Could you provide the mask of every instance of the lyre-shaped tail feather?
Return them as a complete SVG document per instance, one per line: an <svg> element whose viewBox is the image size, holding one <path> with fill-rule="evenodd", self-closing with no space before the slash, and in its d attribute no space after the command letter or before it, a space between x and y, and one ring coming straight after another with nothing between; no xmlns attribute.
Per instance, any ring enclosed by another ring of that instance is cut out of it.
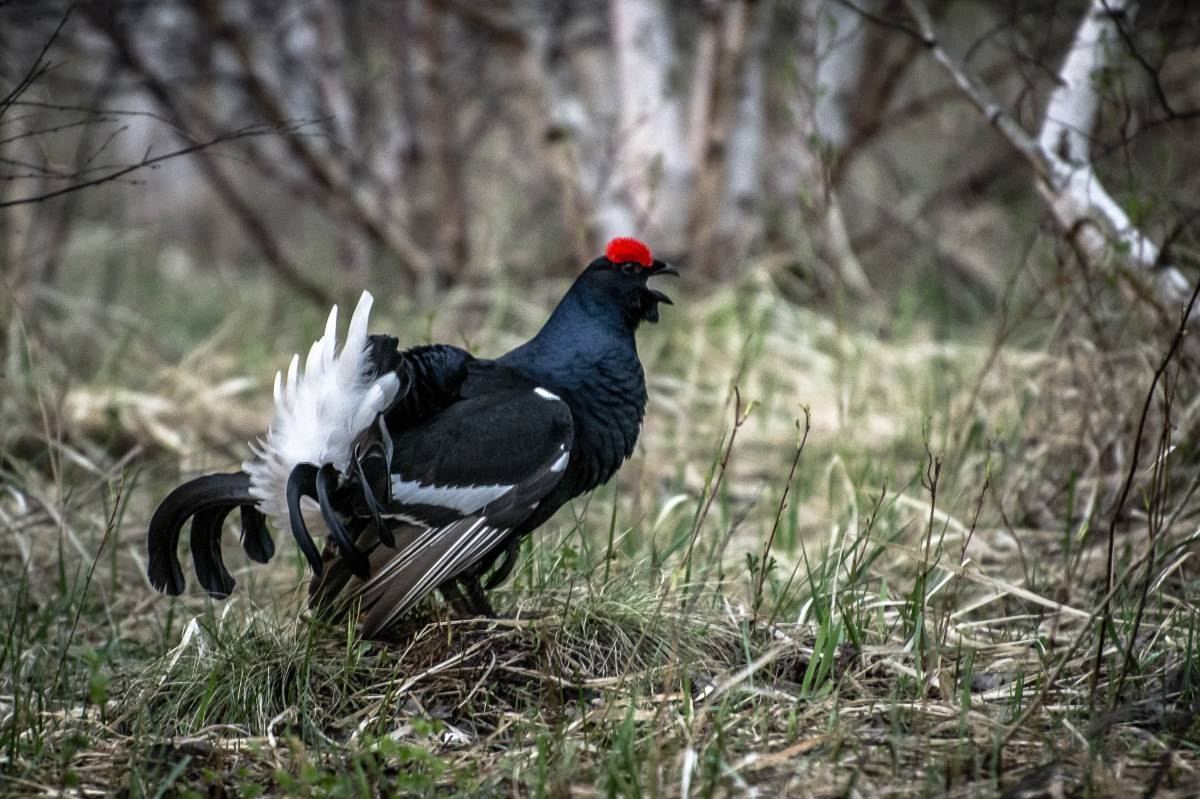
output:
<svg viewBox="0 0 1200 799"><path fill-rule="evenodd" d="M225 568L220 547L220 534L224 520L234 508L240 508L242 519L242 542L247 555L259 562L266 562L274 554L274 546L261 513L254 507L257 501L250 491L250 478L244 472L228 474L212 474L193 479L176 488L160 504L150 521L147 545L149 579L156 589L174 595L182 593L185 582L177 555L178 543L183 525L192 518L191 548L197 577L205 589L214 596L223 598L233 591L235 581Z"/></svg>
<svg viewBox="0 0 1200 799"><path fill-rule="evenodd" d="M212 596L223 598L232 592L236 583L223 563L219 537L226 517L236 508L241 508L243 548L252 560L265 563L274 553L274 544L267 530L266 515L292 532L316 572L321 573L321 558L307 528L322 521L334 527L335 540L364 577L367 561L354 550L350 531L342 524L332 496L342 477L356 478L362 467L350 474L355 442L394 401L401 382L393 370L381 375L373 360L386 350L367 336L372 297L364 291L351 318L345 345L337 350L337 307L332 308L322 337L311 346L301 373L298 356L293 357L285 378L277 373L274 390L276 417L264 440L252 446L254 457L243 463L243 472L202 476L179 486L164 499L151 519L148 538L148 575L155 588L177 596L186 585L176 552L183 526L191 519L191 548L197 579ZM297 482L289 479L310 474L321 479Z"/></svg>

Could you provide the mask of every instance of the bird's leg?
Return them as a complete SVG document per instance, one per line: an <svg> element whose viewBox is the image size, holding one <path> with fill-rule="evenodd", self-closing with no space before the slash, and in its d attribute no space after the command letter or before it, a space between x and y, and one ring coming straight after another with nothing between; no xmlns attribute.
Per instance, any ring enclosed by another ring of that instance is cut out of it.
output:
<svg viewBox="0 0 1200 799"><path fill-rule="evenodd" d="M456 580L451 578L437 587L444 600L450 604L457 614L461 616L471 616L476 615L473 611L470 604L467 599L463 594Z"/></svg>
<svg viewBox="0 0 1200 799"><path fill-rule="evenodd" d="M511 573L518 560L521 541L518 536L512 536L498 555L504 558L500 563L488 576L483 586L483 590L492 590L505 581ZM489 566L495 563L494 558Z"/></svg>
<svg viewBox="0 0 1200 799"><path fill-rule="evenodd" d="M490 618L495 618L497 614L485 594L483 588L477 575L462 575L456 579L466 592L466 598L472 615Z"/></svg>

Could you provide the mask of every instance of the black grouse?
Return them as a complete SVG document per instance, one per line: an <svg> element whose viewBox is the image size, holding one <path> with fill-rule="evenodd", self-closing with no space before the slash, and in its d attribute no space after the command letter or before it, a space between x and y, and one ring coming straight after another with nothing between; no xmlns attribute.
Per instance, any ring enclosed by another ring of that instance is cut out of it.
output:
<svg viewBox="0 0 1200 799"><path fill-rule="evenodd" d="M275 422L239 472L198 477L170 492L153 515L148 532L148 576L156 589L178 596L186 585L176 552L182 527L191 518L191 550L197 579L212 597L225 598L236 584L223 563L220 540L224 520L236 508L240 510L242 546L249 558L264 564L275 554L266 519L288 526L315 574L309 599L318 609L359 612L364 636L377 636L435 587L461 612L492 615L484 592L502 583L515 565L521 539L549 519L564 503L608 481L636 446L648 396L634 335L641 321L656 322L667 296L647 285L648 277L678 273L635 239L617 238L578 277L539 332L529 341L495 360L478 358L453 345L428 345L400 351L395 337L366 334L372 298L365 291L354 313L341 351L336 350L336 306L331 313L323 337L312 346L302 372L296 355L285 375L275 376ZM311 537L317 531L329 533L324 555Z"/></svg>

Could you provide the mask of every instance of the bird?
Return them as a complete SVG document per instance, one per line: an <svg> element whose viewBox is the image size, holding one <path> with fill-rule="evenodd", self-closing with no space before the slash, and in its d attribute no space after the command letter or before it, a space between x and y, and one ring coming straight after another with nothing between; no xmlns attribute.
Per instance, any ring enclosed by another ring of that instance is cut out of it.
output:
<svg viewBox="0 0 1200 799"><path fill-rule="evenodd" d="M236 586L223 561L221 539L224 522L236 508L240 514L242 547L251 561L268 563L276 551L269 527L290 531L313 573L309 591L309 606L330 614L355 614L364 638L379 638L434 589L460 614L495 616L487 594L508 578L518 560L521 542L569 501L609 481L635 450L649 395L634 336L642 322L658 323L661 304L674 304L667 295L647 284L651 277L680 274L636 238L617 237L579 274L538 332L529 340L495 359L476 357L456 345L432 344L401 349L397 337L368 333L373 297L364 290L351 317L342 348L337 347L337 306L301 366L298 354L274 380L275 419L239 471L198 476L173 489L152 513L147 536L147 575L155 590L179 596L186 586L177 551L183 528L190 519L190 546L196 579L212 598L225 599ZM327 535L323 551L312 535Z"/></svg>

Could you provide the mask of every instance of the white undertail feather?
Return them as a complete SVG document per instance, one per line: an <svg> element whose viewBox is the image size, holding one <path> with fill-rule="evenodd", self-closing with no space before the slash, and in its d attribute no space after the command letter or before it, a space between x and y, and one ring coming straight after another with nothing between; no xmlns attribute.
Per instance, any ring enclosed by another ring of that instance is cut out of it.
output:
<svg viewBox="0 0 1200 799"><path fill-rule="evenodd" d="M274 385L275 417L265 438L250 446L255 456L242 463L251 480L250 493L259 500L259 509L288 529L287 482L294 467L304 462L320 466L329 462L343 474L350 464L353 442L392 403L400 382L393 372L376 379L369 355L368 326L373 297L364 290L350 321L344 346L337 352L337 306L332 307L323 336L311 346L302 373L299 369L299 355L293 356L285 377L277 372ZM320 514L305 513L313 533L324 529L323 525L311 526ZM305 499L306 510L316 511L316 505Z"/></svg>

